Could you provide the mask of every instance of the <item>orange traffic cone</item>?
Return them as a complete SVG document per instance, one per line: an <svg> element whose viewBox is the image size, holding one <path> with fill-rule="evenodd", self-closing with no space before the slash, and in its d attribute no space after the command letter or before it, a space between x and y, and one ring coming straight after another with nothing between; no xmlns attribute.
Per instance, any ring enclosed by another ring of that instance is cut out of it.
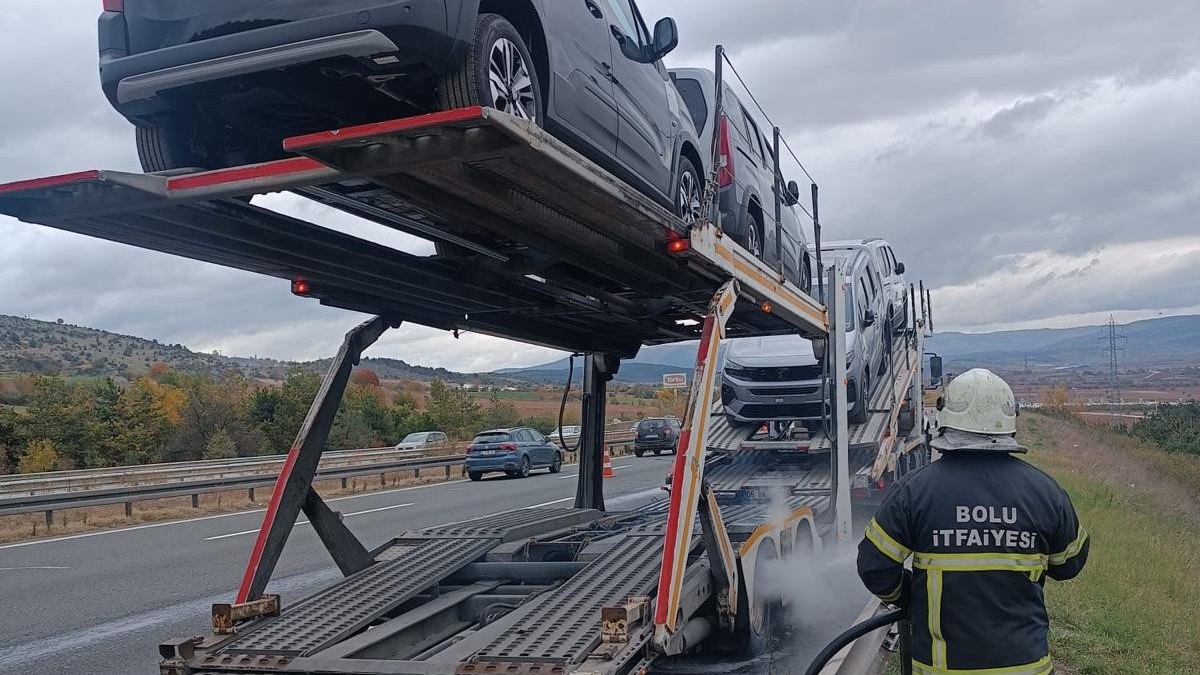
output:
<svg viewBox="0 0 1200 675"><path fill-rule="evenodd" d="M603 454L603 478L607 479L615 477L615 473L613 467L610 454L606 447Z"/></svg>

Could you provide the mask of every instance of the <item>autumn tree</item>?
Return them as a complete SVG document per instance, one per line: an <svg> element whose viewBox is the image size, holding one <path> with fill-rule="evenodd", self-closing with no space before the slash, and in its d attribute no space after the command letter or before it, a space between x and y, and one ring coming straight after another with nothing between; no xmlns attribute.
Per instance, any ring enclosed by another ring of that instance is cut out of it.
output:
<svg viewBox="0 0 1200 675"><path fill-rule="evenodd" d="M1065 385L1059 384L1052 387L1043 394L1043 402L1046 408L1057 411L1063 409L1069 404L1070 398L1068 389Z"/></svg>
<svg viewBox="0 0 1200 675"><path fill-rule="evenodd" d="M476 432L480 409L478 403L463 389L450 386L440 379L435 379L431 382L427 408L431 419L437 428L456 438L462 439L468 437Z"/></svg>
<svg viewBox="0 0 1200 675"><path fill-rule="evenodd" d="M60 469L61 458L50 440L40 439L31 442L18 465L18 472L23 474L47 472Z"/></svg>
<svg viewBox="0 0 1200 675"><path fill-rule="evenodd" d="M237 456L237 447L234 441L224 429L217 429L210 438L205 448L203 455L203 459L210 460L227 459L232 458Z"/></svg>
<svg viewBox="0 0 1200 675"><path fill-rule="evenodd" d="M380 379L376 372L370 369L361 368L354 371L351 377L351 383L377 388L382 386Z"/></svg>

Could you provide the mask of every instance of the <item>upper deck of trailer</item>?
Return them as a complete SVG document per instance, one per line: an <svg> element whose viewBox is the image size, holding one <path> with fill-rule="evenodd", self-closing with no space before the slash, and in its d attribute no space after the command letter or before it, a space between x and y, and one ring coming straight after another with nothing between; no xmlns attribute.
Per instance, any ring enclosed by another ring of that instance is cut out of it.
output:
<svg viewBox="0 0 1200 675"><path fill-rule="evenodd" d="M793 333L824 335L827 325L825 309L783 276L733 243L709 222L689 228L679 218L536 126L489 109L470 108L290 139L284 145L298 157L258 165L177 175L148 175L96 170L0 185L0 211L25 221L293 281L293 290L332 306L450 330L479 332L567 350L632 356L641 345L697 339L706 304L721 283L736 277L743 287L729 329L730 336ZM437 244L437 256L413 255L248 203L250 196L286 190Z"/></svg>

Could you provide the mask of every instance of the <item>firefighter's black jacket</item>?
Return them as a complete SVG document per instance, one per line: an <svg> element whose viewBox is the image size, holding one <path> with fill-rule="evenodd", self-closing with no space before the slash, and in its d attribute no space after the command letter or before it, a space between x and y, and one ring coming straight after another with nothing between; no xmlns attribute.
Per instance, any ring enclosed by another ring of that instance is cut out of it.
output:
<svg viewBox="0 0 1200 675"><path fill-rule="evenodd" d="M1007 453L947 452L942 459L913 473L895 488L868 525L858 553L858 572L867 588L886 602L900 601L905 581L904 562L912 557L912 584L908 598L912 616L914 674L941 675L984 671L990 675L1045 675L1051 672L1047 635L1048 622L1043 593L1044 576L1061 581L1075 577L1086 563L1090 543L1066 492L1051 478L1028 463Z"/></svg>

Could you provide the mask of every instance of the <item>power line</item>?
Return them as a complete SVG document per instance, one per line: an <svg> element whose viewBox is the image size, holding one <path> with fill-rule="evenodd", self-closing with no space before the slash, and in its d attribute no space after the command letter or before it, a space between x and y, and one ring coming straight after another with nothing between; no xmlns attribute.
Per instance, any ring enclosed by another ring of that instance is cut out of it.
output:
<svg viewBox="0 0 1200 675"><path fill-rule="evenodd" d="M740 83L755 105L767 120L773 127L777 126L759 102L727 54L723 49L721 53ZM810 182L817 183L817 182L810 173L787 142L786 138L781 135L780 138L784 146L805 175L809 178Z"/></svg>
<svg viewBox="0 0 1200 675"><path fill-rule="evenodd" d="M1103 327L1103 334L1099 339L1104 354L1108 357L1109 363L1108 386L1106 393L1110 409L1110 416L1114 423L1119 420L1118 413L1121 403L1121 395L1119 377L1119 354L1124 353L1128 338L1116 323L1114 317L1110 315L1107 325Z"/></svg>

